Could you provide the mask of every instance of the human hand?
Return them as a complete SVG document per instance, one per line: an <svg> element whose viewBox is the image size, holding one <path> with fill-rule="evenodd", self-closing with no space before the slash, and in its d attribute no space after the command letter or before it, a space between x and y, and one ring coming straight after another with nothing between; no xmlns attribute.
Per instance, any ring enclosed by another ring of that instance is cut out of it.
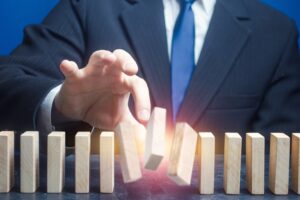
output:
<svg viewBox="0 0 300 200"><path fill-rule="evenodd" d="M98 128L112 130L120 121L128 121L134 124L145 123L149 120L151 107L148 87L145 81L136 75L138 67L135 61L128 53L123 50L116 50L112 52L101 50L93 53L90 58L88 64L84 68L79 69L76 63L72 61L65 60L61 63L60 68L65 77L61 90L55 97L54 104L59 112L71 120L80 120L89 123L90 125ZM128 104L130 94L133 96L137 121L133 116L129 109Z"/></svg>

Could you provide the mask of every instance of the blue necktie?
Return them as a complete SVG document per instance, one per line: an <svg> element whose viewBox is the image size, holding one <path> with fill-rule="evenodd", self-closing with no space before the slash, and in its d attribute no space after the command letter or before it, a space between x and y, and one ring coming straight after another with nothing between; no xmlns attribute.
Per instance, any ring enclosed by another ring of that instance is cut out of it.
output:
<svg viewBox="0 0 300 200"><path fill-rule="evenodd" d="M172 43L171 62L172 84L172 97L173 119L175 123L176 117L180 107L185 95L186 90L190 81L195 65L194 58L195 60L194 51L195 30L194 19L194 15L191 6L195 0L181 0L181 9L174 28L173 35Z"/></svg>

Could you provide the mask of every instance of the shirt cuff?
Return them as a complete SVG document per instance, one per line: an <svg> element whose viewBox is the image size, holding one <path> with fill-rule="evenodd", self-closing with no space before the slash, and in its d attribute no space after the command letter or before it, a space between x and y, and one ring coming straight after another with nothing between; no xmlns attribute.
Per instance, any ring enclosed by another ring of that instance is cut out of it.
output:
<svg viewBox="0 0 300 200"><path fill-rule="evenodd" d="M37 114L38 117L37 122L37 127L39 131L45 133L49 133L55 130L55 127L53 126L51 118L52 114L52 108L55 97L60 90L62 85L60 84L51 90L45 98L41 105Z"/></svg>

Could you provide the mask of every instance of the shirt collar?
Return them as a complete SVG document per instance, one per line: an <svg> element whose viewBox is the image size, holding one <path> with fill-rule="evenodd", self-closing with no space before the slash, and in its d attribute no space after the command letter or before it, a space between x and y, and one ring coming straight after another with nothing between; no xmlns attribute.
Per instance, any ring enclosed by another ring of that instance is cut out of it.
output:
<svg viewBox="0 0 300 200"><path fill-rule="evenodd" d="M205 10L206 13L211 14L213 13L211 12L213 12L216 1L217 0L195 0L202 4L204 10Z"/></svg>

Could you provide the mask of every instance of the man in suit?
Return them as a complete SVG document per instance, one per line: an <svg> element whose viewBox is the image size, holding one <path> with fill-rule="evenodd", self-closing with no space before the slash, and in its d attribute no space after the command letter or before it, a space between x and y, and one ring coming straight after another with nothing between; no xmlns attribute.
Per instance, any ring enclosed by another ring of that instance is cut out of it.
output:
<svg viewBox="0 0 300 200"><path fill-rule="evenodd" d="M217 152L222 151L223 135L225 131L236 131L242 134L249 131L256 131L267 135L272 131L289 133L300 130L300 61L297 40L298 36L294 23L283 15L256 0L202 0L190 1L162 0L62 0L39 26L31 26L25 29L24 42L8 56L0 59L0 70L1 76L0 89L2 96L0 106L1 129L25 130L38 129L46 132L59 127L75 129L82 124L111 130L119 121L127 120L140 125L148 121L151 108L150 104L168 109L168 125L172 128L175 121L186 121L198 131L213 131L217 137ZM187 44L192 44L194 48L184 49L182 42L186 32L193 33L192 41L186 38ZM179 63L191 63L191 57L194 68L177 69ZM134 100L133 113L128 107L128 100L130 92ZM180 26L192 31L181 31ZM185 76L183 81L176 81Z"/></svg>

